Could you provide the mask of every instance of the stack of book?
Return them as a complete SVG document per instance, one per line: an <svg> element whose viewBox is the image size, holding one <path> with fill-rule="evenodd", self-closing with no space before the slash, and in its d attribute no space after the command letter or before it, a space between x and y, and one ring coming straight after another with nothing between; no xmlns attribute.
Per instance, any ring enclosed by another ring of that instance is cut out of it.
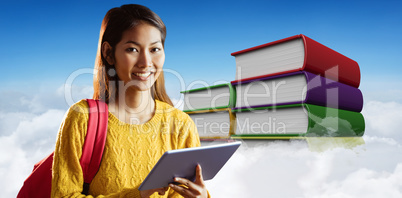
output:
<svg viewBox="0 0 402 198"><path fill-rule="evenodd" d="M227 139L234 134L236 120L235 116L232 112L232 108L234 107L236 101L235 94L235 90L230 83L229 83L182 91L184 95L184 102L183 111L187 113L194 121L198 130L199 135L202 140L213 139Z"/></svg>
<svg viewBox="0 0 402 198"><path fill-rule="evenodd" d="M224 108L230 108L229 115L236 119L229 125L233 127L226 133L230 138L251 139L313 137L354 137L363 135L365 126L364 119L361 113L363 102L362 92L358 89L360 82L360 72L359 65L353 60L303 35L298 35L232 53L236 60L236 79L231 84L235 96L231 96L234 107L229 105ZM207 101L198 96L194 103L202 103ZM212 119L208 121L209 126L216 121ZM213 93L214 87L205 89ZM206 129L206 133L211 132L210 128ZM197 114L199 120L203 116ZM201 132L199 137L204 138ZM185 95L185 100L190 97ZM186 105L190 101L184 101Z"/></svg>

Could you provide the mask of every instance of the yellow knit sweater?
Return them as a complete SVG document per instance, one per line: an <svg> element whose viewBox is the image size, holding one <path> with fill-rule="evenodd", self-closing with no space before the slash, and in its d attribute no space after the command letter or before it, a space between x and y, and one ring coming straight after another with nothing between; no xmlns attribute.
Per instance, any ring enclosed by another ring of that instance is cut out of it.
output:
<svg viewBox="0 0 402 198"><path fill-rule="evenodd" d="M200 145L198 134L194 123L188 115L166 103L156 100L156 109L155 114L148 122L138 125L132 125L121 121L111 113L109 113L106 143L103 156L99 170L90 185L89 197L140 197L138 187L165 151L175 149L190 147L195 147ZM86 197L80 193L83 191L83 176L80 164L80 159L87 129L88 115L88 104L84 99L69 108L58 134L54 157L53 168L52 188L51 197ZM156 192L150 197L181 197L170 188L164 196L159 196Z"/></svg>

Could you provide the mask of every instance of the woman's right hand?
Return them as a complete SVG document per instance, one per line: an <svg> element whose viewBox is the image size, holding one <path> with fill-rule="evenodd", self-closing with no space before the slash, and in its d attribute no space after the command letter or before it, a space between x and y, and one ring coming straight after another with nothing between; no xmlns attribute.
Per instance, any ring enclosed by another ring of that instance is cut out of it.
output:
<svg viewBox="0 0 402 198"><path fill-rule="evenodd" d="M158 192L159 195L164 195L168 189L168 187L164 187L166 188L162 188L152 189L148 190L140 191L141 198L147 198L153 194L153 193Z"/></svg>

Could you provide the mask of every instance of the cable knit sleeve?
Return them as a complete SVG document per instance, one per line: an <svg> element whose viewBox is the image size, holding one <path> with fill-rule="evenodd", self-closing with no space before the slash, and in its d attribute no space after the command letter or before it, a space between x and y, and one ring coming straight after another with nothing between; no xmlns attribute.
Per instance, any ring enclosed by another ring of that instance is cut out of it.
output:
<svg viewBox="0 0 402 198"><path fill-rule="evenodd" d="M71 107L66 114L64 120L61 125L58 134L54 156L52 178L52 186L51 197L94 197L92 196L86 196L81 193L83 189L83 173L80 164L80 160L82 153L82 149L87 129L88 115L88 106L85 100L82 100ZM138 189L124 189L120 192L108 195L101 195L96 197L140 197Z"/></svg>

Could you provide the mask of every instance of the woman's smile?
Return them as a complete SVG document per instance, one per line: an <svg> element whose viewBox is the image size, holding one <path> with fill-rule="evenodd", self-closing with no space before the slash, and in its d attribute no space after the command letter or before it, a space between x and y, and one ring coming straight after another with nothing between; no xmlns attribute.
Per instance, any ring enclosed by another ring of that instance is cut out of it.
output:
<svg viewBox="0 0 402 198"><path fill-rule="evenodd" d="M144 81L148 80L150 76L154 74L156 72L150 71L146 72L138 72L140 73L134 72L132 74L132 78L135 79L139 80Z"/></svg>

